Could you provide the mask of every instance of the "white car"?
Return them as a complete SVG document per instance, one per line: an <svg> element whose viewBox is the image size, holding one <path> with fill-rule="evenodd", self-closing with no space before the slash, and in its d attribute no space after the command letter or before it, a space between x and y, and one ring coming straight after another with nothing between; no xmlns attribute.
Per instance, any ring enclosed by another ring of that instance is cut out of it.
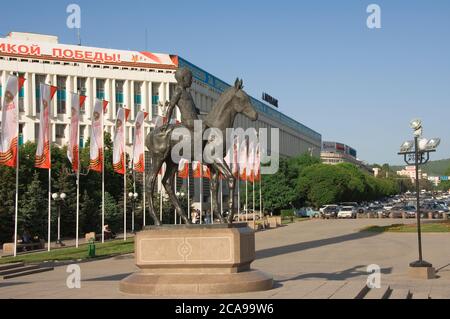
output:
<svg viewBox="0 0 450 319"><path fill-rule="evenodd" d="M345 206L341 208L337 215L338 218L353 218L353 219L357 217L357 212L355 207L351 206Z"/></svg>

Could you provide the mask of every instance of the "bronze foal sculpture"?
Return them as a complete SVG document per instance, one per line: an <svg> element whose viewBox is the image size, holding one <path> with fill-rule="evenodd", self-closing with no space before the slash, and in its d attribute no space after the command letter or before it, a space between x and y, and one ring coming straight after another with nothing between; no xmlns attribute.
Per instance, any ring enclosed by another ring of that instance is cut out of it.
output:
<svg viewBox="0 0 450 319"><path fill-rule="evenodd" d="M151 131L146 138L146 145L149 151L152 163L151 167L151 171L147 179L147 187L150 213L155 225L161 225L161 222L155 213L152 194L153 195L158 174L163 164L166 163L166 170L162 179L162 183L176 211L186 224L190 224L191 222L186 215L177 198L174 189L174 178L178 168L178 164L172 160L171 153L172 148L180 141L171 138L175 129L183 126L182 122L181 124L169 124ZM202 137L205 129L212 128L221 132L223 137L225 137L227 128L232 128L236 115L240 113L254 121L258 119L258 114L252 104L249 97L243 89L243 81L237 79L235 85L226 90L219 98L208 115L204 119L200 136ZM223 158L226 156L226 149L224 146L222 154L216 154L212 162L208 164L211 170L212 177L213 205L214 215L222 221L220 222L226 222L221 212L218 211L217 197L218 179L219 172L223 175L228 184L230 194L228 203L229 213L227 222L232 224L235 212L234 205L234 197L235 179L230 169ZM196 142L205 147L214 142L213 140L204 141L195 141L196 135L191 133L191 146ZM193 158L186 158L192 162Z"/></svg>

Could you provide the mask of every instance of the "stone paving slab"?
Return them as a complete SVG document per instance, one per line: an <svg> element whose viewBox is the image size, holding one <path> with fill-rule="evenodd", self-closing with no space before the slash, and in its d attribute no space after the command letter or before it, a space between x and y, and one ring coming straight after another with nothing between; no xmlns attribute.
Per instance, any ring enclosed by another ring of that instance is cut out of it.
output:
<svg viewBox="0 0 450 319"><path fill-rule="evenodd" d="M417 241L416 234L380 233L359 232L361 228L370 225L386 225L408 221L385 219L359 219L355 220L314 220L293 224L276 229L256 233L256 252L257 260L252 264L253 268L272 274L275 280L275 286L273 290L245 294L209 296L213 298L262 298L350 298L361 290L367 279L367 265L377 264L381 267L382 283L398 289L408 289L419 294L429 294L433 298L450 298L450 245L444 245L450 238L450 234L423 234L423 247L425 259L432 262L438 271L438 279L419 281L405 276L410 262L417 259ZM136 270L132 254L119 257L89 262L80 263L82 280L81 289L68 289L66 285L67 275L66 266L55 266L55 271L0 281L0 298L137 298L118 291L119 281ZM180 296L184 298L205 298L192 296Z"/></svg>

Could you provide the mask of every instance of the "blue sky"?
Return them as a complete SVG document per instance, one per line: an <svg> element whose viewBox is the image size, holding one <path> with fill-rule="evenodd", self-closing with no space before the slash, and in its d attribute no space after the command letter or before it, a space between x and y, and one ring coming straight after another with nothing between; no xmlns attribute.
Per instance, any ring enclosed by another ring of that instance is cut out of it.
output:
<svg viewBox="0 0 450 319"><path fill-rule="evenodd" d="M369 162L401 164L402 160L396 154L401 143L410 138L409 120L418 117L423 119L426 137L442 137L442 144L433 159L450 158L450 50L450 0L426 0L373 0L245 1L151 1L45 1L12 1L0 20L0 35L12 31L26 31L58 35L61 43L76 43L76 33L66 27L66 6L71 3L80 4L82 11L82 40L84 45L121 49L145 50L145 30L148 30L148 51L177 54L230 83L238 76L243 77L247 92L258 98L264 90L279 99L281 111L321 133L324 140L336 140L350 145L358 150L359 157ZM366 8L371 2L381 6L382 29L368 30Z"/></svg>

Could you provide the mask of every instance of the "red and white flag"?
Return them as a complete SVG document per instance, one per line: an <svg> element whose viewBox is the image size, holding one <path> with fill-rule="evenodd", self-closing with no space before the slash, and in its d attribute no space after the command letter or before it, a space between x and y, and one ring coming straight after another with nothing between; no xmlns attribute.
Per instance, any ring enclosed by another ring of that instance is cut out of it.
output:
<svg viewBox="0 0 450 319"><path fill-rule="evenodd" d="M155 128L158 128L164 125L165 124L167 124L167 117L157 116L156 116L153 121Z"/></svg>
<svg viewBox="0 0 450 319"><path fill-rule="evenodd" d="M189 175L189 161L186 159L181 158L179 163L178 170L178 177L182 179L187 179Z"/></svg>
<svg viewBox="0 0 450 319"><path fill-rule="evenodd" d="M254 170L253 168L254 174L254 181L260 181L261 177L261 154L260 143L258 143L255 148L255 153Z"/></svg>
<svg viewBox="0 0 450 319"><path fill-rule="evenodd" d="M247 179L247 172L246 174L247 168L248 153L247 150L248 150L247 145L247 141L245 138L241 143L239 150L239 156L238 160L239 166L239 176L242 181L248 180Z"/></svg>
<svg viewBox="0 0 450 319"><path fill-rule="evenodd" d="M144 151L145 153L144 144L144 138L145 140L144 131L144 121L148 114L147 112L139 111L136 117L134 135L133 142L134 140L133 157L133 167L134 171L141 173L145 172Z"/></svg>
<svg viewBox="0 0 450 319"><path fill-rule="evenodd" d="M124 128L130 112L130 109L120 108L117 112L116 122L115 129L115 135L113 145L113 168L116 173L124 175L125 173L125 147L124 142L125 136L125 132Z"/></svg>
<svg viewBox="0 0 450 319"><path fill-rule="evenodd" d="M40 83L40 117L39 134L37 147L35 161L35 167L45 169L50 169L51 165L50 152L50 133L49 129L51 112L51 102L55 93L57 92L57 87L44 84Z"/></svg>
<svg viewBox="0 0 450 319"><path fill-rule="evenodd" d="M211 173L210 168L206 165L203 164L202 169L203 167L202 171L203 175L202 175L204 178L211 179Z"/></svg>
<svg viewBox="0 0 450 319"><path fill-rule="evenodd" d="M73 171L77 172L79 168L79 123L80 109L83 105L85 101L86 97L73 93L71 95L71 104L72 102L71 113L70 136L68 145L67 154L69 160L72 164Z"/></svg>
<svg viewBox="0 0 450 319"><path fill-rule="evenodd" d="M234 136L232 145L228 150L227 154L225 158L225 161L230 169L234 177L237 178L239 177L239 168L238 157L239 153L238 148L239 150L238 136Z"/></svg>
<svg viewBox="0 0 450 319"><path fill-rule="evenodd" d="M12 167L16 167L17 163L18 131L17 129L18 121L18 101L17 96L25 80L24 78L18 78L15 76L9 76L6 86L2 106L1 136L0 145L0 165L3 165Z"/></svg>
<svg viewBox="0 0 450 319"><path fill-rule="evenodd" d="M98 172L102 172L103 168L102 166L103 160L103 115L109 102L97 99L96 100L91 118L91 128L90 151L90 169Z"/></svg>
<svg viewBox="0 0 450 319"><path fill-rule="evenodd" d="M247 166L246 175L247 173L247 180L252 183L254 182L254 172L255 152L255 146L253 142L250 142L248 151Z"/></svg>
<svg viewBox="0 0 450 319"><path fill-rule="evenodd" d="M192 162L193 176L195 178L201 178L202 176L202 164L198 161L194 161Z"/></svg>

